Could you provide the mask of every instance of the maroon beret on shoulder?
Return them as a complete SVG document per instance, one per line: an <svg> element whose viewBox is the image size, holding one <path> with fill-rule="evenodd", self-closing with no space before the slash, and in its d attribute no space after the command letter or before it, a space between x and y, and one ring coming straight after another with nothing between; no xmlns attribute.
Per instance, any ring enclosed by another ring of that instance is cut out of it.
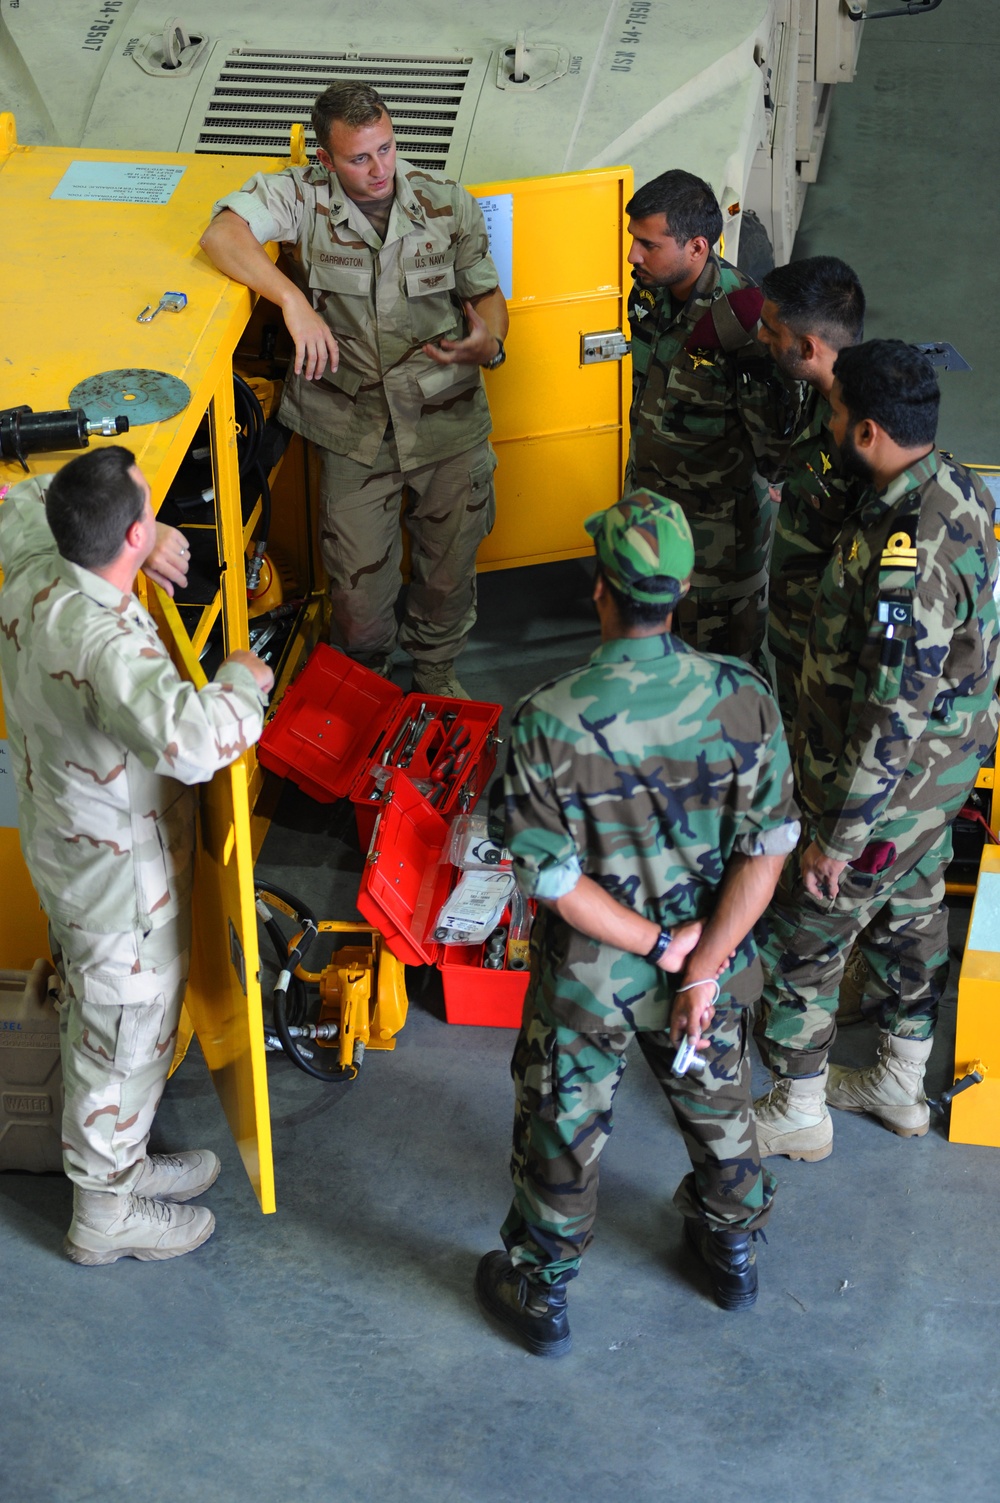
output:
<svg viewBox="0 0 1000 1503"><path fill-rule="evenodd" d="M748 285L726 295L730 307L741 325L748 333L754 330L760 318L764 297L760 288ZM723 347L710 308L699 320L685 345L686 352L701 349L717 349Z"/></svg>

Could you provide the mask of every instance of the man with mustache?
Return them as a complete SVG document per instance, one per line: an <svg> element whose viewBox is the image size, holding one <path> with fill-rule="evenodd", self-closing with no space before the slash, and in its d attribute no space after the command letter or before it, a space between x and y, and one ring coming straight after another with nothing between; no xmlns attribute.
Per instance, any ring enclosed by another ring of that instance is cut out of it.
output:
<svg viewBox="0 0 1000 1503"><path fill-rule="evenodd" d="M765 970L763 1053L776 1085L755 1107L763 1152L819 1160L832 1151L833 1127L826 1105L874 1115L901 1136L922 1136L930 1123L923 1082L949 959L943 876L951 854L951 824L974 784L981 764L995 752L997 731L997 554L991 502L976 476L934 451L940 389L932 366L923 353L897 340L881 340L842 350L834 364L830 427L845 474L863 482L860 504L837 538L810 621L792 755L803 822L802 837L758 931ZM828 1065L838 990L846 957L859 934L876 915L888 942L879 947L880 1039L877 1064L859 1072Z"/></svg>

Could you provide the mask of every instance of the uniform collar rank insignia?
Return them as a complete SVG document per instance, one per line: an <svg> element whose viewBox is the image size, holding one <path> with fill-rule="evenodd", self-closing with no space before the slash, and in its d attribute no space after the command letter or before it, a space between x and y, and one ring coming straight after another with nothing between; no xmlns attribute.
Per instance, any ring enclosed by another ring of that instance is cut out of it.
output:
<svg viewBox="0 0 1000 1503"><path fill-rule="evenodd" d="M899 530L890 535L880 557L879 569L901 569L911 571L916 570L917 556L914 538L911 532Z"/></svg>

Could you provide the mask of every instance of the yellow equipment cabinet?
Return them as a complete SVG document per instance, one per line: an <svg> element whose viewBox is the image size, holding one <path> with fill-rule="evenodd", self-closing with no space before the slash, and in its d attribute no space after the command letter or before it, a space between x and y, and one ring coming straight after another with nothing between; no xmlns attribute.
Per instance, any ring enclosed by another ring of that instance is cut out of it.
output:
<svg viewBox="0 0 1000 1503"><path fill-rule="evenodd" d="M219 276L197 246L212 201L241 184L250 172L274 163L204 156L19 147L11 115L0 116L0 199L5 235L5 273L0 290L5 359L0 363L0 409L26 404L38 412L65 409L75 384L104 370L154 369L181 378L191 390L185 410L168 420L134 428L125 438L152 486L154 509L159 507L205 413L209 412L222 588L209 613L221 617L225 650L246 645L245 534L239 499L231 358L252 307L249 292ZM248 754L203 788L196 875L196 942L186 1003L252 1184L265 1211L275 1209L249 826L248 779L254 762ZM47 952L45 923L21 859L11 796L0 807L5 899L0 915L0 954L6 967L26 968ZM187 307L141 325L136 316L169 289L187 293ZM176 612L170 612L176 655L197 678L198 660ZM149 202L149 182L164 176L168 168L177 179L166 203ZM33 474L56 469L74 455L48 453L28 460ZM24 477L17 462L1 462L0 491ZM54 197L70 168L82 197ZM0 774L9 788L9 771L2 757Z"/></svg>

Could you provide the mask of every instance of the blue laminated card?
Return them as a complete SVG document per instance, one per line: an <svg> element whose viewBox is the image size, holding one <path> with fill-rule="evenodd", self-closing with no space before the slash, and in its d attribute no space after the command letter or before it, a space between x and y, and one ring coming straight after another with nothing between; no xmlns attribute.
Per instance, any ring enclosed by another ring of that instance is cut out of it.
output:
<svg viewBox="0 0 1000 1503"><path fill-rule="evenodd" d="M164 164L80 160L72 162L51 194L51 198L81 201L167 205L186 168Z"/></svg>

